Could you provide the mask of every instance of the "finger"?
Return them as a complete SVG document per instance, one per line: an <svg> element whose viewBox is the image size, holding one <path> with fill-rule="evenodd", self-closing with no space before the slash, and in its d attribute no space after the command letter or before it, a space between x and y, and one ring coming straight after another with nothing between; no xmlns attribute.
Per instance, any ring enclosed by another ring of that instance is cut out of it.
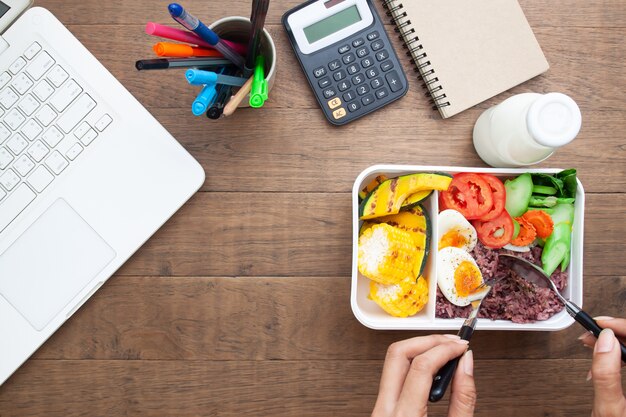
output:
<svg viewBox="0 0 626 417"><path fill-rule="evenodd" d="M460 361L457 368L452 382L450 402L448 416L451 417L473 417L477 394L473 374L473 353L469 349L463 356Z"/></svg>
<svg viewBox="0 0 626 417"><path fill-rule="evenodd" d="M397 404L397 411L399 415L426 415L428 397L434 376L442 366L452 359L460 356L467 348L467 341L463 340L456 340L437 345L431 349L416 357L412 361Z"/></svg>
<svg viewBox="0 0 626 417"><path fill-rule="evenodd" d="M591 372L594 386L594 414L597 415L615 416L620 415L625 406L625 400L622 391L620 369L621 371L621 355L618 342L612 329L606 329L601 332L594 349L593 359Z"/></svg>
<svg viewBox="0 0 626 417"><path fill-rule="evenodd" d="M578 340L580 340L585 347L592 348L594 347L596 340L595 336L591 333L587 332L579 336Z"/></svg>
<svg viewBox="0 0 626 417"><path fill-rule="evenodd" d="M460 338L455 335L431 335L429 336L417 337L393 343L388 348L383 369L379 390L379 394L375 405L374 410L377 415L390 415L396 406L399 397L407 374L409 370L412 359L422 353L438 345L451 340L457 340Z"/></svg>
<svg viewBox="0 0 626 417"><path fill-rule="evenodd" d="M613 318L604 316L600 316L595 318L596 322L603 328L608 328L612 329L617 336L622 338L626 338L626 319L620 318Z"/></svg>

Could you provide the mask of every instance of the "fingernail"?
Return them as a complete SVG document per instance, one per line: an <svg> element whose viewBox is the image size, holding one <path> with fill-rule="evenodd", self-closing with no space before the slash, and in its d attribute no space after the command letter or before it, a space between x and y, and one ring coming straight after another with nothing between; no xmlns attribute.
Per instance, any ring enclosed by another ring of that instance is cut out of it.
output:
<svg viewBox="0 0 626 417"><path fill-rule="evenodd" d="M464 360L463 369L466 375L473 376L473 371L474 367L473 360L473 354L472 350L468 350L465 354L464 356Z"/></svg>
<svg viewBox="0 0 626 417"><path fill-rule="evenodd" d="M465 345L469 344L469 341L462 339L458 339L460 340L453 340L457 343Z"/></svg>
<svg viewBox="0 0 626 417"><path fill-rule="evenodd" d="M599 320L606 321L615 319L613 317L607 316L598 316L593 318L597 321Z"/></svg>
<svg viewBox="0 0 626 417"><path fill-rule="evenodd" d="M610 329L604 329L600 334L597 341L595 345L595 353L606 353L612 351L614 345L615 339L614 332Z"/></svg>
<svg viewBox="0 0 626 417"><path fill-rule="evenodd" d="M444 334L443 336L448 338L457 340L460 339L460 336L451 334Z"/></svg>
<svg viewBox="0 0 626 417"><path fill-rule="evenodd" d="M587 336L591 334L590 332L586 332L582 334L578 337L578 340L582 340L586 338Z"/></svg>
<svg viewBox="0 0 626 417"><path fill-rule="evenodd" d="M592 374L591 370L589 370L587 375L586 380L588 383L592 378Z"/></svg>

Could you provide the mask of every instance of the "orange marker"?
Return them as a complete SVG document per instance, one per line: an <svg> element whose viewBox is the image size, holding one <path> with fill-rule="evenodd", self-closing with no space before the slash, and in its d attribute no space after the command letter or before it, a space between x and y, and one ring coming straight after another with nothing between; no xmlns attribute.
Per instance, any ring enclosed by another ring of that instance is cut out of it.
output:
<svg viewBox="0 0 626 417"><path fill-rule="evenodd" d="M188 45L165 42L159 42L154 45L153 48L158 57L222 57L221 53L213 49L209 49L194 47Z"/></svg>

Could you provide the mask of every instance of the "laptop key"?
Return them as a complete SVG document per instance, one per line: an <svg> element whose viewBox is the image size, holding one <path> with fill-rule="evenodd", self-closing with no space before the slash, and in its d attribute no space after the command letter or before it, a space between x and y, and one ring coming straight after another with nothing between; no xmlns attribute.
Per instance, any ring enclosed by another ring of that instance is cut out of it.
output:
<svg viewBox="0 0 626 417"><path fill-rule="evenodd" d="M6 72L2 72L4 73L0 74L0 88L4 87L11 79L11 76Z"/></svg>
<svg viewBox="0 0 626 417"><path fill-rule="evenodd" d="M36 195L26 184L20 184L10 196L0 203L0 233L35 199Z"/></svg>
<svg viewBox="0 0 626 417"><path fill-rule="evenodd" d="M58 65L56 65L49 73L46 78L55 85L58 89L61 85L69 76L65 70Z"/></svg>
<svg viewBox="0 0 626 417"><path fill-rule="evenodd" d="M24 56L29 60L30 60L42 49L41 45L37 42L33 42L29 47L24 53Z"/></svg>
<svg viewBox="0 0 626 417"><path fill-rule="evenodd" d="M7 149L3 147L4 148L0 148L0 169L4 170L13 160L13 157Z"/></svg>
<svg viewBox="0 0 626 417"><path fill-rule="evenodd" d="M26 73L35 80L39 80L55 63L54 59L46 52L44 51L37 56L26 69Z"/></svg>
<svg viewBox="0 0 626 417"><path fill-rule="evenodd" d="M33 162L28 156L24 154L17 159L13 166L14 169L23 177L27 175L31 171L32 171L35 166Z"/></svg>
<svg viewBox="0 0 626 417"><path fill-rule="evenodd" d="M76 125L84 118L96 107L96 103L88 94L84 94L67 109L58 120L57 124L60 129L66 133L71 132Z"/></svg>
<svg viewBox="0 0 626 417"><path fill-rule="evenodd" d="M69 164L67 160L57 151L55 151L45 160L45 164L54 174L59 175Z"/></svg>
<svg viewBox="0 0 626 417"><path fill-rule="evenodd" d="M0 183L6 190L11 191L14 187L20 183L20 179L18 175L11 169L8 169L5 173L0 176Z"/></svg>
<svg viewBox="0 0 626 417"><path fill-rule="evenodd" d="M53 95L49 102L56 110L60 112L66 109L68 105L78 97L82 91L82 89L74 80L70 80Z"/></svg>
<svg viewBox="0 0 626 417"><path fill-rule="evenodd" d="M27 181L39 194L53 181L54 177L44 166L39 166L30 176Z"/></svg>

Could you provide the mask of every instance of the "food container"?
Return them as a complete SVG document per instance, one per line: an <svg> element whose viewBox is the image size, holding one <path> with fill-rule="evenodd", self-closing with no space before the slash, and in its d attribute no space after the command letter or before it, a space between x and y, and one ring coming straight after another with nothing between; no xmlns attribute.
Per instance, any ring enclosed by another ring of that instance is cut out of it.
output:
<svg viewBox="0 0 626 417"><path fill-rule="evenodd" d="M351 307L356 318L367 327L379 330L458 330L464 322L464 318L448 319L436 318L435 313L437 282L437 248L439 237L437 232L438 192L434 191L423 204L430 216L431 228L430 254L423 274L429 284L429 302L417 315L405 318L392 317L384 311L374 302L368 299L369 289L369 279L360 274L357 267L359 230L362 223L359 219L359 205L358 192L377 176L383 174L390 178L402 175L424 172L442 172L453 174L461 172L490 173L503 180L514 177L525 172L555 174L562 169L505 169L404 165L376 165L368 168L359 174L354 184L352 193L353 207L353 252L351 294ZM584 198L583 185L578 181L573 229L571 255L567 285L562 295L582 307ZM505 320L478 319L477 328L481 330L501 330L554 331L563 329L571 325L574 321L564 309L547 320L524 324L520 324Z"/></svg>

